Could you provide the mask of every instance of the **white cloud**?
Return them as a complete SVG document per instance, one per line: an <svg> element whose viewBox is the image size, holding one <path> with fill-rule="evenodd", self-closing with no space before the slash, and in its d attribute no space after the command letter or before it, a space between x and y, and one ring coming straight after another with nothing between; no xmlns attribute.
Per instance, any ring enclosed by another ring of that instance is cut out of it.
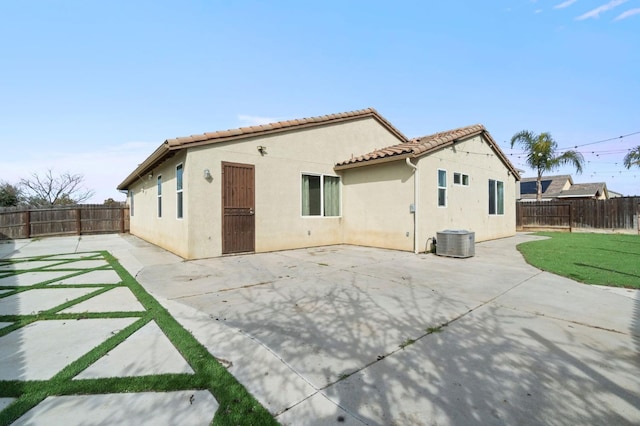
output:
<svg viewBox="0 0 640 426"><path fill-rule="evenodd" d="M591 18L599 18L600 14L616 7L627 2L627 0L613 0L592 10L576 18L576 20L583 20Z"/></svg>
<svg viewBox="0 0 640 426"><path fill-rule="evenodd" d="M536 11L535 9L535 14L538 14L543 12L543 9L537 9Z"/></svg>
<svg viewBox="0 0 640 426"><path fill-rule="evenodd" d="M246 115L239 114L237 117L240 122L242 126L250 126L267 124L272 123L278 121L277 118Z"/></svg>
<svg viewBox="0 0 640 426"><path fill-rule="evenodd" d="M576 2L578 0L567 0L563 2L554 6L553 8L556 9L562 9L568 7Z"/></svg>
<svg viewBox="0 0 640 426"><path fill-rule="evenodd" d="M640 8L634 8L636 9L631 9L626 11L619 15L613 20L615 21L619 21L640 13Z"/></svg>

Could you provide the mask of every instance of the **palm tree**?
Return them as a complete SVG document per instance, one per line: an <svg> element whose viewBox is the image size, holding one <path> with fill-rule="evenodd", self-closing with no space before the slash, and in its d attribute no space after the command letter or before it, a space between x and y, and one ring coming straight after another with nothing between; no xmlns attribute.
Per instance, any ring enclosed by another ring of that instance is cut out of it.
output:
<svg viewBox="0 0 640 426"><path fill-rule="evenodd" d="M582 172L584 161L583 155L576 151L568 150L560 154L558 150L556 142L549 133L544 132L539 135L527 130L523 130L515 134L511 140L511 147L518 143L521 146L527 155L526 162L528 166L537 171L537 201L541 201L542 197L542 188L541 183L543 173L554 170L563 165L568 164L573 164L578 174Z"/></svg>
<svg viewBox="0 0 640 426"><path fill-rule="evenodd" d="M629 169L634 165L640 167L640 146L638 146L628 152L624 159L624 164L627 169Z"/></svg>

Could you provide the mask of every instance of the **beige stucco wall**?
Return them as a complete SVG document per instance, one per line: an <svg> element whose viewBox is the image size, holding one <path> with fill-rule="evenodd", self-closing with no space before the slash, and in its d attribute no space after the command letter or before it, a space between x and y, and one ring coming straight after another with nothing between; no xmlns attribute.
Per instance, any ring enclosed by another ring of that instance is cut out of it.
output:
<svg viewBox="0 0 640 426"><path fill-rule="evenodd" d="M167 160L154 170L151 180L144 176L131 186L135 194L134 214L131 218L131 233L189 259L222 255L221 163L230 162L255 165L255 250L261 252L344 243L410 251L414 249L414 214L409 210L414 201L414 171L402 160L334 172L334 164L347 158L397 143L398 139L371 117L359 120L260 137L190 148ZM476 232L476 242L515 234L515 208L516 180L480 135L471 139L412 161L418 168L418 225L417 246L419 251L427 250L427 239L446 229L466 229ZM302 217L301 212L301 177L303 173L341 176L342 213L340 217ZM504 215L488 215L488 179L503 181L505 190ZM184 219L176 219L176 193L175 168L180 162L184 167ZM447 208L437 207L437 171L440 167L447 171ZM163 178L163 218L157 218L156 180L159 173ZM469 175L469 186L453 185L453 172ZM212 180L204 179L204 169L210 170ZM266 154L261 156L257 146L266 146Z"/></svg>
<svg viewBox="0 0 640 426"><path fill-rule="evenodd" d="M183 219L177 219L176 166L183 163L185 177L189 167L185 155L182 153L169 159L154 170L152 176L141 176L129 189L134 191L134 199L133 214L130 218L130 225L131 233L186 258L189 257L189 237L187 232L189 221L189 207L185 196L183 202ZM157 216L157 178L160 174L162 178L162 217ZM183 186L185 195L189 189L189 183L186 178L183 178Z"/></svg>
<svg viewBox="0 0 640 426"><path fill-rule="evenodd" d="M412 251L413 247L414 230L413 221L413 215L410 210L410 206L413 202L413 189L414 183L413 170L402 161L395 161L374 166L360 167L343 171L344 242L350 244Z"/></svg>
<svg viewBox="0 0 640 426"><path fill-rule="evenodd" d="M465 141L457 143L452 147L446 148L419 159L418 163L420 179L419 193L419 247L421 252L427 249L427 239L435 236L438 231L449 229L464 229L475 232L475 241L481 241L514 235L516 231L515 202L516 196L516 180L489 146L488 142L480 135ZM504 181L504 215L488 215L489 194L488 183L489 179ZM447 207L438 207L438 169L447 170ZM468 186L454 185L454 172L466 174L470 177Z"/></svg>
<svg viewBox="0 0 640 426"><path fill-rule="evenodd" d="M202 146L188 149L185 156L170 158L154 172L154 178L148 182L143 179L135 185L135 213L131 223L132 233L172 251L186 258L204 258L222 255L221 162L230 162L255 165L255 250L260 252L343 243L343 214L339 217L303 217L301 213L301 187L302 173L339 176L332 168L338 162L374 149L399 143L399 139L371 117L335 124L230 142ZM184 162L185 219L175 220L175 177L175 166L180 161ZM157 173L162 173L167 195L164 203L165 217L158 219L155 215L156 191L155 186ZM205 181L203 172L207 168L213 179ZM259 154L257 146L266 146L266 155Z"/></svg>

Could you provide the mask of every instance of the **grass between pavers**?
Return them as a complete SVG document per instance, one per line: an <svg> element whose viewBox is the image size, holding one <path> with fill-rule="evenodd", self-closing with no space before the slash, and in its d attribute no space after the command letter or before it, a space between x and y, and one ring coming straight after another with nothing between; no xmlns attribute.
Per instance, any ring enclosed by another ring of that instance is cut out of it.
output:
<svg viewBox="0 0 640 426"><path fill-rule="evenodd" d="M619 287L640 288L640 235L614 234L583 233L539 232L534 235L550 237L549 239L526 242L516 246L528 263L538 268L585 283Z"/></svg>
<svg viewBox="0 0 640 426"><path fill-rule="evenodd" d="M107 252L99 252L98 256L88 257L81 260L104 258L123 281L119 284L56 285L55 288L100 287L89 294L66 302L54 308L29 315L10 315L0 316L0 322L10 322L14 324L0 330L0 337L36 321L69 319L76 320L99 318L128 318L136 319L132 324L112 336L78 359L72 362L48 380L24 381L0 381L0 397L13 397L18 399L0 412L0 425L10 424L49 396L83 394L96 394L134 392L163 392L185 390L209 390L219 403L219 407L212 421L212 425L276 425L277 423L269 412L216 360L214 356L185 329ZM77 375L151 321L155 321L176 348L194 370L194 374L162 374L150 376L72 380ZM145 312L123 312L60 314L62 310L119 286L127 286L144 308ZM104 267L88 268L75 272L71 266L68 275L30 286L2 287L11 291L0 294L0 298L8 297L22 291L46 287L50 283L95 270L104 270ZM3 260L0 264L15 263L15 274L24 272L20 269L20 261L9 261ZM29 260L45 260L51 256L30 257ZM49 266L28 270L30 271L47 271ZM9 275L11 271L2 271L0 278ZM68 259L69 264L79 259ZM65 262L56 262L56 267Z"/></svg>

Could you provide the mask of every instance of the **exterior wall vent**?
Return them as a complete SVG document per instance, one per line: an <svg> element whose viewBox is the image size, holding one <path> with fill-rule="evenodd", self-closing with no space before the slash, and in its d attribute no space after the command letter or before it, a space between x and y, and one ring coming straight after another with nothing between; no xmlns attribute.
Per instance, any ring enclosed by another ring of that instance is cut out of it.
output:
<svg viewBox="0 0 640 426"><path fill-rule="evenodd" d="M475 232L464 230L445 230L437 233L436 254L442 256L456 257L463 258L475 256Z"/></svg>

